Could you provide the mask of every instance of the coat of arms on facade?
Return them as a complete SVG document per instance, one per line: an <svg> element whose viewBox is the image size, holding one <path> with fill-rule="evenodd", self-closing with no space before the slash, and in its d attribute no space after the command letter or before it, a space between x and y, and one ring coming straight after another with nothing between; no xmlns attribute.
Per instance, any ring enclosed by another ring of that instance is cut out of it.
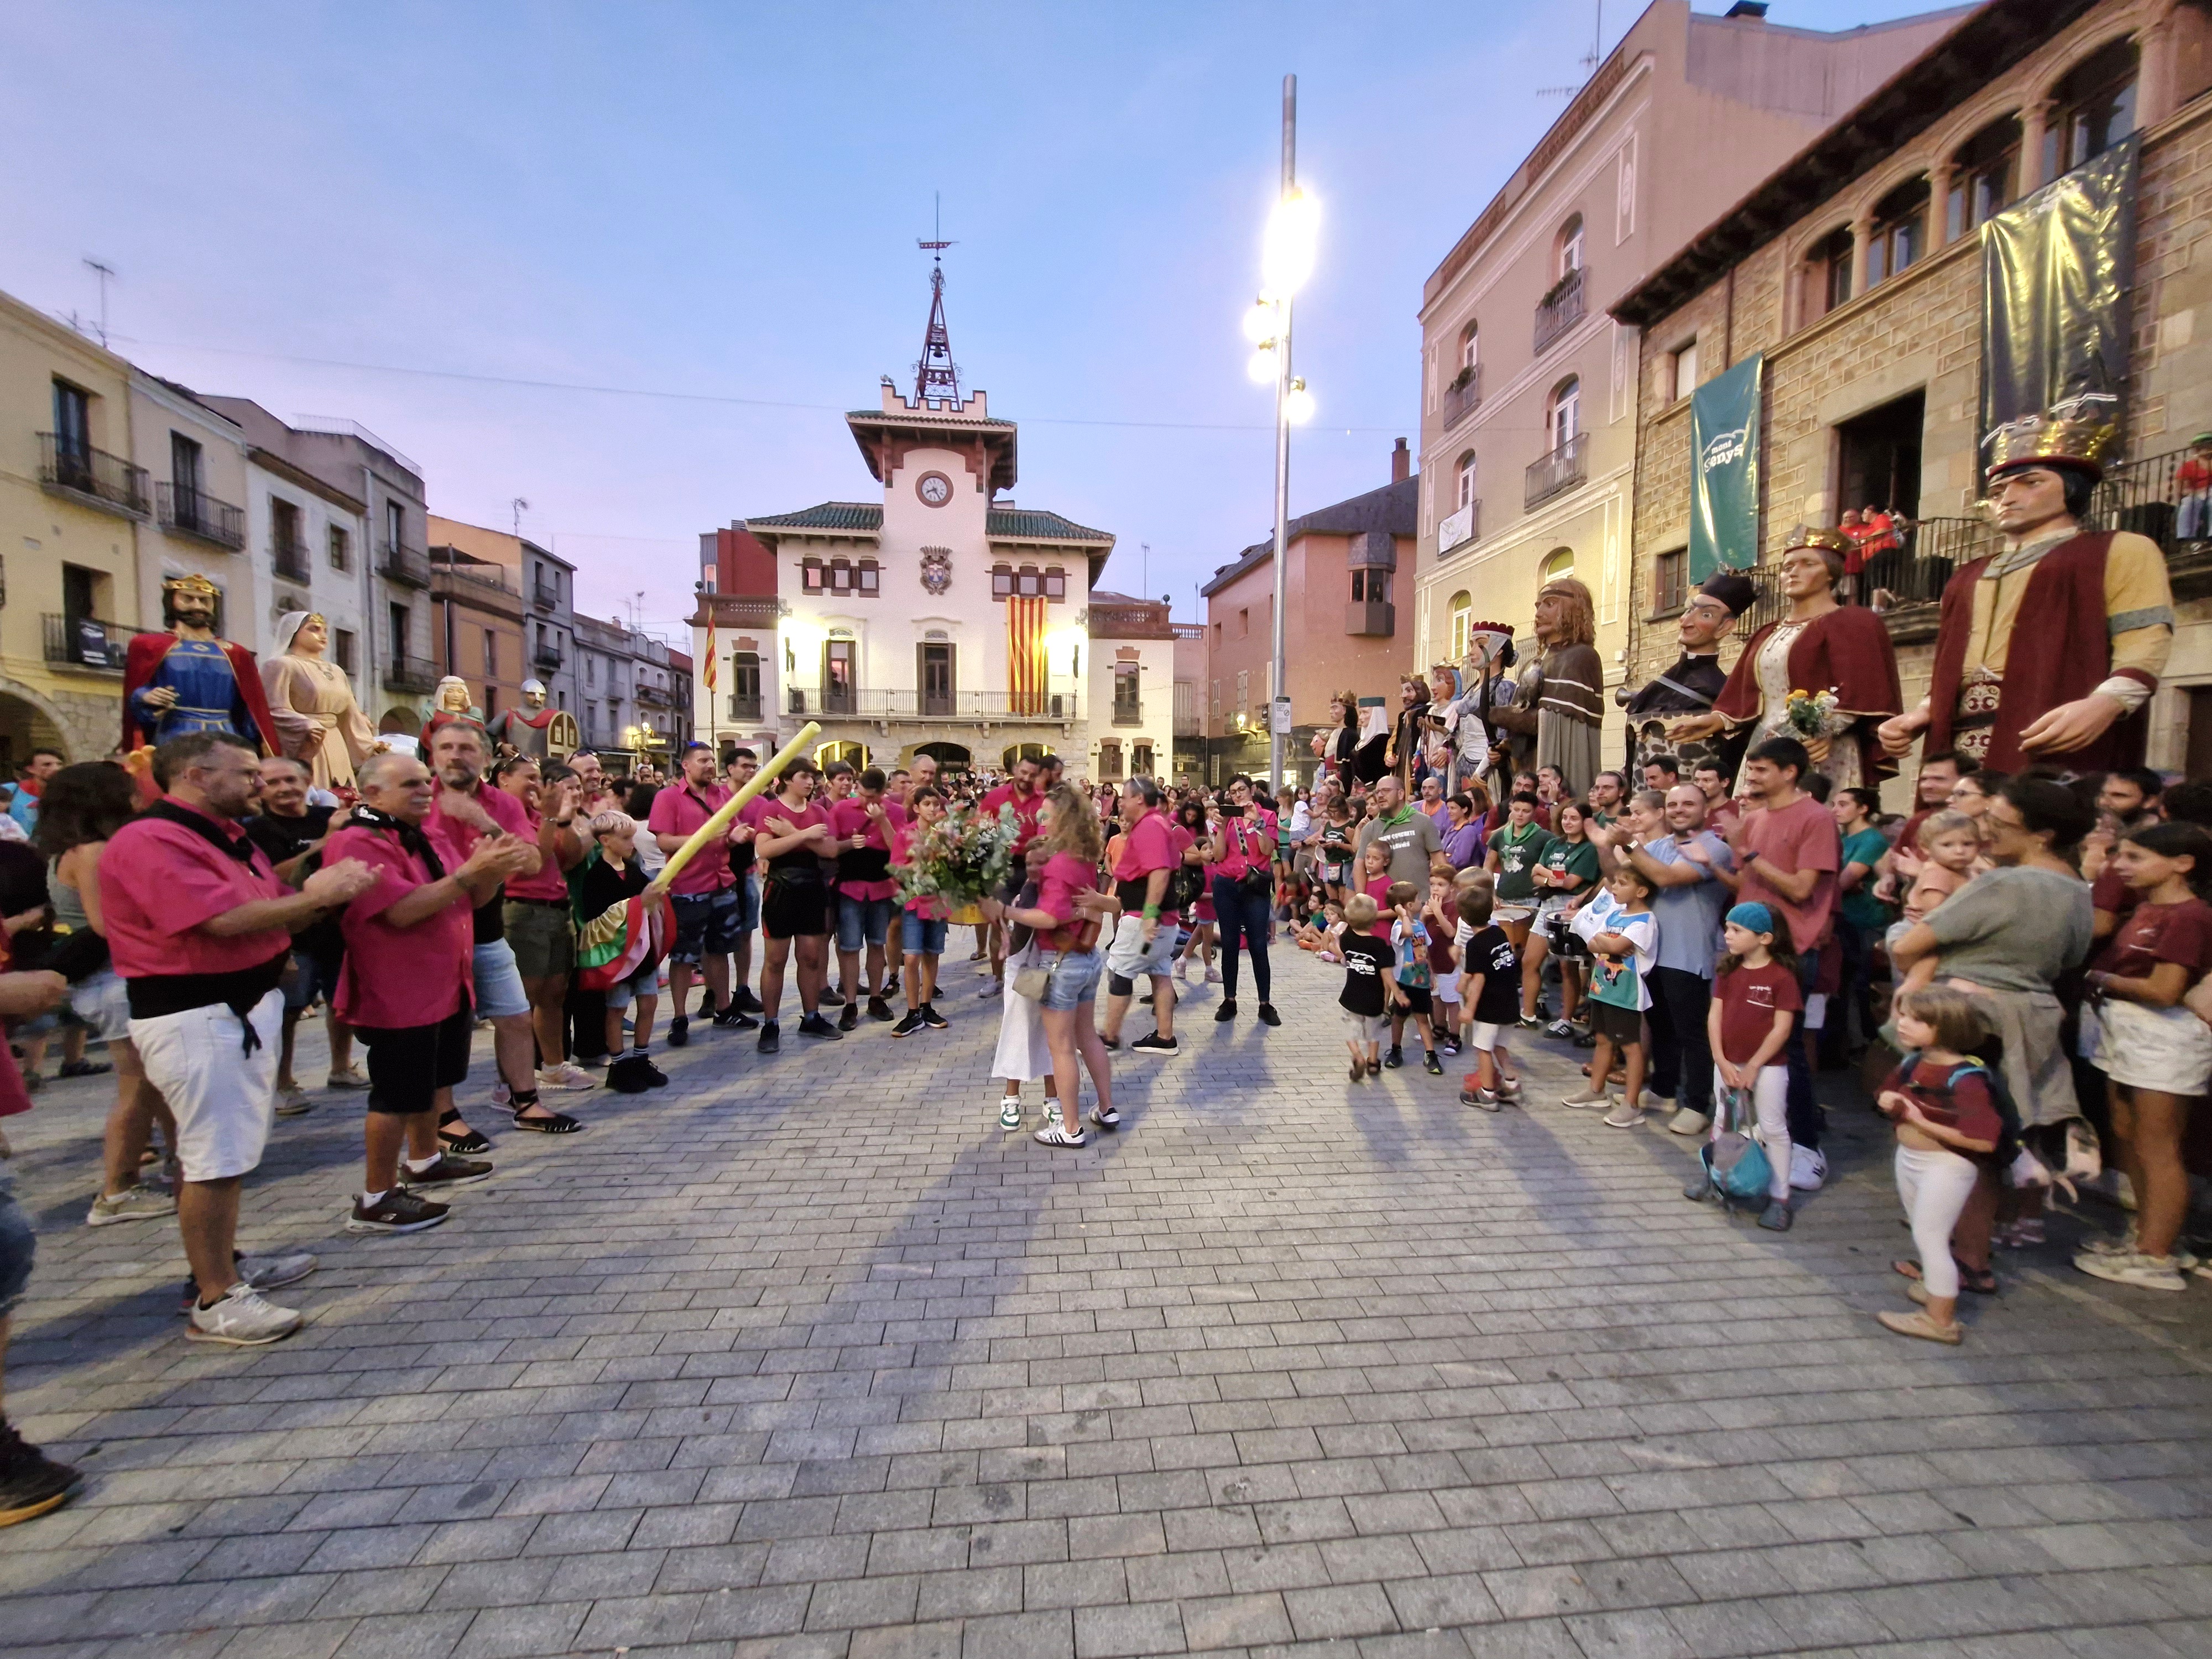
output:
<svg viewBox="0 0 2212 1659"><path fill-rule="evenodd" d="M926 591L933 595L943 595L949 587L951 577L951 554L949 549L939 547L925 547L921 550L921 581Z"/></svg>

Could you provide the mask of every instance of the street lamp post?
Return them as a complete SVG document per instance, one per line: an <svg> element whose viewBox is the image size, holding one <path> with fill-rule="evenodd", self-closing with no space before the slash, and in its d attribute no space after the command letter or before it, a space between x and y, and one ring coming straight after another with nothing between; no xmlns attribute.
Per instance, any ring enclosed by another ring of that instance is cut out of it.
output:
<svg viewBox="0 0 2212 1659"><path fill-rule="evenodd" d="M1279 796L1284 782L1285 753L1291 722L1285 661L1285 623L1288 531L1289 428L1311 417L1313 401L1304 381L1292 374L1292 300L1313 267L1318 210L1314 199L1299 190L1296 178L1296 76L1286 74L1283 85L1280 194L1268 222L1262 257L1262 292L1245 320L1245 332L1256 348L1250 367L1251 379L1273 384L1275 411L1273 590L1271 614L1271 669L1268 712L1270 792Z"/></svg>

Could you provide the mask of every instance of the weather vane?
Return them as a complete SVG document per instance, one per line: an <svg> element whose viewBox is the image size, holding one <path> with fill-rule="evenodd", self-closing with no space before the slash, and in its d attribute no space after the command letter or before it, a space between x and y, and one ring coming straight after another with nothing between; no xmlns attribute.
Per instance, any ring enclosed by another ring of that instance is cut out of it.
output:
<svg viewBox="0 0 2212 1659"><path fill-rule="evenodd" d="M922 356L916 366L916 400L940 398L959 402L958 370L952 360L943 304L942 251L956 244L941 236L941 192L933 192L933 238L917 241L918 248L933 252L932 305Z"/></svg>

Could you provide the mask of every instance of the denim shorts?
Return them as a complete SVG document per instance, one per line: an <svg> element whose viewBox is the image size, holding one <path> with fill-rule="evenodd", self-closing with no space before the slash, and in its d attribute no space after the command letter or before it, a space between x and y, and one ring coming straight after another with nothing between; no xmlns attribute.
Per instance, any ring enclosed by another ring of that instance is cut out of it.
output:
<svg viewBox="0 0 2212 1659"><path fill-rule="evenodd" d="M739 935L757 929L760 924L761 890L758 872L750 869L743 873L732 890L737 895L738 902L735 930Z"/></svg>
<svg viewBox="0 0 2212 1659"><path fill-rule="evenodd" d="M503 938L475 945L473 957L474 1002L478 1017L494 1018L530 1014L531 1006L512 947Z"/></svg>
<svg viewBox="0 0 2212 1659"><path fill-rule="evenodd" d="M656 960L626 979L605 988L603 994L606 1007L617 1011L629 1009L635 997L657 994L663 964Z"/></svg>
<svg viewBox="0 0 2212 1659"><path fill-rule="evenodd" d="M27 1289L35 1258L35 1235L27 1215L15 1199L11 1177L0 1174L0 1318L4 1318L21 1303Z"/></svg>
<svg viewBox="0 0 2212 1659"><path fill-rule="evenodd" d="M902 942L904 953L916 955L941 954L945 947L950 923L944 918L927 919L911 909L902 912Z"/></svg>
<svg viewBox="0 0 2212 1659"><path fill-rule="evenodd" d="M1041 1006L1055 1011L1071 1011L1096 1000L1099 985L1105 971L1105 952L1102 947L1085 952L1070 952L1063 957L1048 957L1044 959L1050 970Z"/></svg>
<svg viewBox="0 0 2212 1659"><path fill-rule="evenodd" d="M737 947L741 906L738 889L733 886L704 893L671 896L676 939L667 955L670 962L696 965L703 955L720 956L730 954Z"/></svg>
<svg viewBox="0 0 2212 1659"><path fill-rule="evenodd" d="M880 948L886 941L896 902L891 898L858 899L841 892L837 896L836 945L841 952L857 952L865 945Z"/></svg>

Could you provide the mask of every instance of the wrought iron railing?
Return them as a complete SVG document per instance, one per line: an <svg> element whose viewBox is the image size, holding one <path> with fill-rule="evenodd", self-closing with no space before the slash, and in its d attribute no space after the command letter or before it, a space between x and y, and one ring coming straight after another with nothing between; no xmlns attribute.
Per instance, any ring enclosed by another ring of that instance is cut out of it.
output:
<svg viewBox="0 0 2212 1659"><path fill-rule="evenodd" d="M557 671L562 663L562 652L558 642L541 642L533 648L532 657L533 665L550 671Z"/></svg>
<svg viewBox="0 0 2212 1659"><path fill-rule="evenodd" d="M733 693L729 696L727 718L734 721L758 722L763 717L763 699L757 691L747 694Z"/></svg>
<svg viewBox="0 0 2212 1659"><path fill-rule="evenodd" d="M377 568L387 580L426 589L431 583L431 568L425 553L401 544L386 541L379 555Z"/></svg>
<svg viewBox="0 0 2212 1659"><path fill-rule="evenodd" d="M150 507L147 471L121 457L70 441L52 433L41 433L40 483L47 488L136 518L145 518Z"/></svg>
<svg viewBox="0 0 2212 1659"><path fill-rule="evenodd" d="M47 663L119 673L125 669L128 643L134 631L119 624L88 617L49 613L42 616L44 658Z"/></svg>
<svg viewBox="0 0 2212 1659"><path fill-rule="evenodd" d="M303 584L312 580L312 566L307 543L295 536L288 538L280 532L272 532L271 566L274 574L282 579Z"/></svg>
<svg viewBox="0 0 2212 1659"><path fill-rule="evenodd" d="M558 585L540 580L533 586L533 603L538 607L553 609L559 605Z"/></svg>
<svg viewBox="0 0 2212 1659"><path fill-rule="evenodd" d="M1540 355L1586 315L1584 271L1579 267L1567 273L1540 301L1534 314L1534 350Z"/></svg>
<svg viewBox="0 0 2212 1659"><path fill-rule="evenodd" d="M1111 703L1111 724L1116 727L1139 726L1143 725L1142 699L1125 699L1116 696Z"/></svg>
<svg viewBox="0 0 2212 1659"><path fill-rule="evenodd" d="M1582 484L1586 480L1588 434L1577 434L1527 467L1525 476L1524 507L1531 509L1541 502Z"/></svg>
<svg viewBox="0 0 2212 1659"><path fill-rule="evenodd" d="M946 693L928 693L915 690L858 690L842 692L811 686L786 687L786 713L795 715L823 714L867 720L983 720L1067 722L1079 719L1079 695L1073 692L1042 693L1020 696L1004 691L956 690Z"/></svg>
<svg viewBox="0 0 2212 1659"><path fill-rule="evenodd" d="M427 693L434 690L439 677L434 665L427 660L402 655L392 658L384 665L381 678L384 689L397 693Z"/></svg>
<svg viewBox="0 0 2212 1659"><path fill-rule="evenodd" d="M1481 379L1480 364L1475 364L1462 371L1464 378L1456 377L1446 387L1440 400L1443 425L1447 431L1455 427L1478 407L1481 400Z"/></svg>
<svg viewBox="0 0 2212 1659"><path fill-rule="evenodd" d="M157 518L165 529L237 550L246 544L244 509L214 497L199 489L164 483L157 485Z"/></svg>

